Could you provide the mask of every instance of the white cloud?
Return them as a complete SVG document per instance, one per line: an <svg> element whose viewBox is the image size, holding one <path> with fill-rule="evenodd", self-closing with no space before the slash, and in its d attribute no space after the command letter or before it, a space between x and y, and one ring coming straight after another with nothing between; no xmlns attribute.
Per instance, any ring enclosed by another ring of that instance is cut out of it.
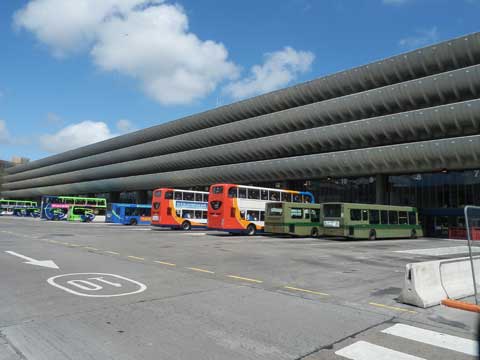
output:
<svg viewBox="0 0 480 360"><path fill-rule="evenodd" d="M112 137L116 136L116 134L112 133L107 124L103 122L85 121L79 123L67 126L53 134L47 134L40 136L40 145L43 150L53 153L57 153L80 147L86 145L105 140Z"/></svg>
<svg viewBox="0 0 480 360"><path fill-rule="evenodd" d="M409 49L417 48L423 46L440 41L439 40L438 28L435 26L429 29L425 29L417 30L416 35L404 38L399 41L399 46Z"/></svg>
<svg viewBox="0 0 480 360"><path fill-rule="evenodd" d="M313 53L306 51L297 51L290 47L286 47L282 50L264 55L265 60L262 65L255 65L251 68L249 77L230 83L224 88L224 92L236 99L243 98L266 92L272 91L285 86L297 78L297 75L310 71L312 63L315 57Z"/></svg>
<svg viewBox="0 0 480 360"><path fill-rule="evenodd" d="M214 90L221 81L235 78L238 74L238 67L228 59L228 52L223 44L209 40L205 41L201 40L193 33L189 31L187 16L182 7L163 3L158 0L78 0L74 1L56 0L31 0L28 4L14 15L14 22L19 28L23 28L33 33L43 43L50 47L55 56L65 56L83 50L89 50L95 64L103 70L114 71L127 75L140 81L142 89L152 98L163 104L186 104L206 96Z"/></svg>
<svg viewBox="0 0 480 360"><path fill-rule="evenodd" d="M129 120L125 119L121 119L117 121L116 126L119 132L123 133L130 132L134 130L135 130L135 126Z"/></svg>
<svg viewBox="0 0 480 360"><path fill-rule="evenodd" d="M10 134L7 127L6 121L2 120L0 120L0 144L6 144L10 143L11 139Z"/></svg>

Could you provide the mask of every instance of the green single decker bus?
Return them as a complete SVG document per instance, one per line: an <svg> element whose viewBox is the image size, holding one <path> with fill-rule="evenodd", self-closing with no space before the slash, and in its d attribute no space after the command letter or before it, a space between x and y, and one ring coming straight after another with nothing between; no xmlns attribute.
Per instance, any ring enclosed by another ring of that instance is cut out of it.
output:
<svg viewBox="0 0 480 360"><path fill-rule="evenodd" d="M367 239L374 240L378 238L415 238L419 236L423 236L423 232L418 220L418 214L417 209L413 207L382 205L351 203L323 203L323 230L325 236L337 236L355 239Z"/></svg>
<svg viewBox="0 0 480 360"><path fill-rule="evenodd" d="M0 215L30 216L34 217L38 216L38 211L37 202L33 201L21 200L0 200Z"/></svg>
<svg viewBox="0 0 480 360"><path fill-rule="evenodd" d="M323 234L323 228L321 220L321 204L303 203L275 202L266 203L265 229L263 230L267 233L278 234L285 234L297 236L306 236L317 237Z"/></svg>

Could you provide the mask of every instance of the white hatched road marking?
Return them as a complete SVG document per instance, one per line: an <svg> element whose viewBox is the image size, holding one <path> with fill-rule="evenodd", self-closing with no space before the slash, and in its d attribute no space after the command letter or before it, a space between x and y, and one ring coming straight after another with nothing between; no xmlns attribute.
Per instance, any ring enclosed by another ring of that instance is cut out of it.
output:
<svg viewBox="0 0 480 360"><path fill-rule="evenodd" d="M427 344L446 349L474 356L478 355L478 342L473 340L450 335L402 324L397 324L382 331L384 333Z"/></svg>
<svg viewBox="0 0 480 360"><path fill-rule="evenodd" d="M455 254L461 254L465 253L469 253L468 246L456 246L454 247L446 247L436 248L420 249L404 250L394 251L400 253L404 253L416 255L439 256ZM474 246L472 248L472 252L480 252L480 247Z"/></svg>
<svg viewBox="0 0 480 360"><path fill-rule="evenodd" d="M353 344L339 350L335 352L335 354L349 359L356 360L382 360L386 359L391 360L426 360L426 359L418 357L386 348L381 346L375 345L368 342L362 341L358 341Z"/></svg>

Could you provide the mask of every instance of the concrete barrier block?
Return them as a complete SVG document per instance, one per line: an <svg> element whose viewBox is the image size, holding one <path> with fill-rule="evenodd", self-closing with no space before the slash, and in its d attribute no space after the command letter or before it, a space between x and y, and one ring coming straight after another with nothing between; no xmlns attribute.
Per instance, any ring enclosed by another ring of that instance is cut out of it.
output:
<svg viewBox="0 0 480 360"><path fill-rule="evenodd" d="M469 258L456 258L452 259L431 261L407 264L403 288L399 298L400 302L413 305L424 308L440 304L443 299L457 299L473 295L474 291L472 278L471 265ZM480 257L474 257L475 274L478 274L477 283L480 279ZM480 284L477 285L480 289Z"/></svg>

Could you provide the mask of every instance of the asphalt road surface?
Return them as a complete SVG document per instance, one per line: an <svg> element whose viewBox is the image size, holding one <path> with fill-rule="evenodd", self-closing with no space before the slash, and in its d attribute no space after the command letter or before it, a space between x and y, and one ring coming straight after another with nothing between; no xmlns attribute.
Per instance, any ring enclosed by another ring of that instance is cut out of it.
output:
<svg viewBox="0 0 480 360"><path fill-rule="evenodd" d="M196 359L357 359L473 359L476 348L476 317L471 313L439 306L428 309L420 309L395 302L402 286L405 263L443 258L465 256L466 242L436 239L360 241L236 236L204 231L185 232L105 224L84 224L5 217L0 217L0 360L115 359Z"/></svg>

